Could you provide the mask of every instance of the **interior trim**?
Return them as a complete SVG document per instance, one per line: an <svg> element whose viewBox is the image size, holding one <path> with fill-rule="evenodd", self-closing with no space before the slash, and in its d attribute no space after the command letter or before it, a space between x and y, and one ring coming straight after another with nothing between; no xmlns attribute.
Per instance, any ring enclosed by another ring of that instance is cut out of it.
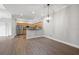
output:
<svg viewBox="0 0 79 59"><path fill-rule="evenodd" d="M74 44L70 43L57 39L53 38L49 36L44 35L44 37L51 39L64 44L74 47L79 49L79 46Z"/></svg>

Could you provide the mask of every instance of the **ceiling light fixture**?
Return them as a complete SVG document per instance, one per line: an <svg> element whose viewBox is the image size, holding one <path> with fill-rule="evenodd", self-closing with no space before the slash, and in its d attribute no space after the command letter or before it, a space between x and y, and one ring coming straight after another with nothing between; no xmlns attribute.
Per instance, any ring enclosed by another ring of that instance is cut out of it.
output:
<svg viewBox="0 0 79 59"><path fill-rule="evenodd" d="M49 22L50 17L50 13L49 10L50 4L47 4L48 9L48 13L47 18L46 17L48 24L50 21Z"/></svg>
<svg viewBox="0 0 79 59"><path fill-rule="evenodd" d="M32 11L32 14L35 14L35 11Z"/></svg>
<svg viewBox="0 0 79 59"><path fill-rule="evenodd" d="M48 10L48 18L49 16L49 8L50 4L47 4Z"/></svg>

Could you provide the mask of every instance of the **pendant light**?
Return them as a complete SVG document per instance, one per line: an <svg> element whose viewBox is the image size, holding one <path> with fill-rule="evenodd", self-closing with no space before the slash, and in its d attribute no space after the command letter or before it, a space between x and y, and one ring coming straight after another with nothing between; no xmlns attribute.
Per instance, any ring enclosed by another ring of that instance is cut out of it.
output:
<svg viewBox="0 0 79 59"><path fill-rule="evenodd" d="M48 9L47 20L48 24L50 21L49 22L50 17L49 10L50 4L47 4Z"/></svg>

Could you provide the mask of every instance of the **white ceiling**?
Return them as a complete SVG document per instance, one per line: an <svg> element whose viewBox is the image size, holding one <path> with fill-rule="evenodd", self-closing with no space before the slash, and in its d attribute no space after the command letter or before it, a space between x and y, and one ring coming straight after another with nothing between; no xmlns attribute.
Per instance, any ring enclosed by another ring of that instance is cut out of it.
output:
<svg viewBox="0 0 79 59"><path fill-rule="evenodd" d="M46 4L4 4L4 6L12 15L16 15L17 17L22 16L24 17L22 18L38 18L39 16L39 18L47 15L47 8ZM68 5L58 4L54 4L56 5L51 4L50 7L50 14L52 14L54 9L54 11L57 11L59 10L63 7Z"/></svg>

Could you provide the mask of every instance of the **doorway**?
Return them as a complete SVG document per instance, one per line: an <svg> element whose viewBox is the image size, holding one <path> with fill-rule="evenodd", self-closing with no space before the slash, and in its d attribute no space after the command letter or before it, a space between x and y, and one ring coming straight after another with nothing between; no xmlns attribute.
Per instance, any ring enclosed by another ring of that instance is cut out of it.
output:
<svg viewBox="0 0 79 59"><path fill-rule="evenodd" d="M26 35L26 26L25 25L27 24L23 23L16 23L17 25L16 24L16 29L17 35Z"/></svg>

